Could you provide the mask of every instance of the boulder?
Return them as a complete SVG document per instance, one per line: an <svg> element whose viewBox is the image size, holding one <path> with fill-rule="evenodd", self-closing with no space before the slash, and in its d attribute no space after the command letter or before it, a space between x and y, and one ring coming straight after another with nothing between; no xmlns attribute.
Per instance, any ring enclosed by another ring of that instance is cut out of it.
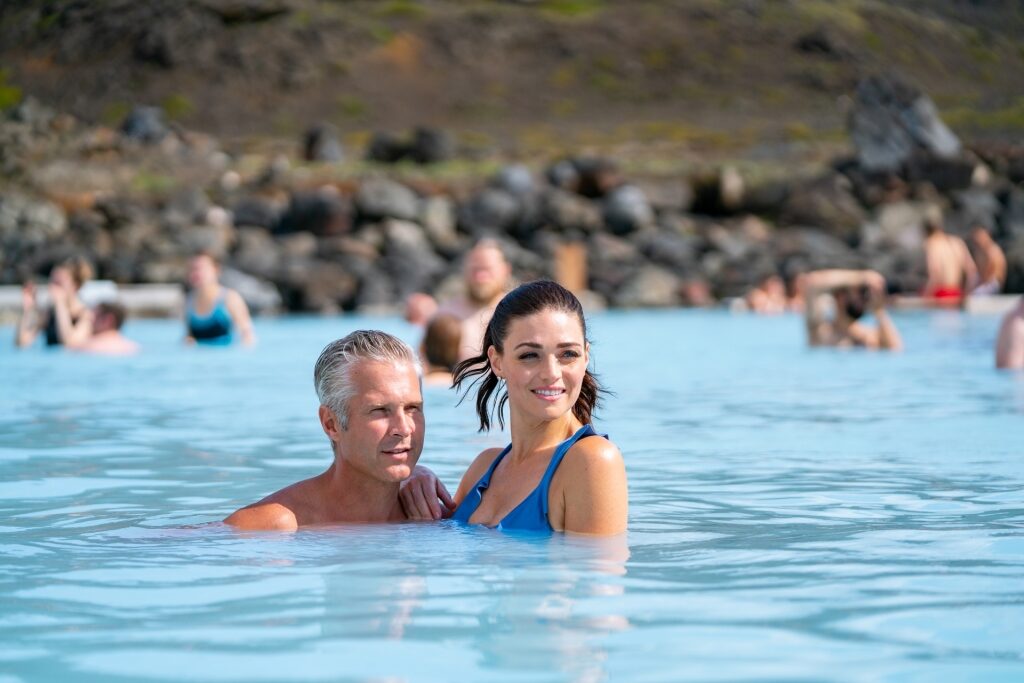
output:
<svg viewBox="0 0 1024 683"><path fill-rule="evenodd" d="M1024 189L1014 188L1004 194L1003 207L998 216L999 233L1009 239L1017 239L1024 238Z"/></svg>
<svg viewBox="0 0 1024 683"><path fill-rule="evenodd" d="M743 210L746 184L743 178L735 168L727 166L717 170L698 174L690 181L693 188L693 199L691 209L694 213L712 216L732 215Z"/></svg>
<svg viewBox="0 0 1024 683"><path fill-rule="evenodd" d="M170 134L170 130L164 118L163 110L157 107L137 106L129 113L120 126L120 131L125 138L145 144L154 144L160 142Z"/></svg>
<svg viewBox="0 0 1024 683"><path fill-rule="evenodd" d="M306 161L315 162L337 163L343 161L344 155L342 146L337 136L337 129L330 124L321 123L308 129L303 138L303 157Z"/></svg>
<svg viewBox="0 0 1024 683"><path fill-rule="evenodd" d="M278 220L273 229L274 234L288 234L296 232L309 232L317 236L326 236L344 234L351 229L351 210L347 201L333 187L330 191L322 191L297 193L292 196L288 206Z"/></svg>
<svg viewBox="0 0 1024 683"><path fill-rule="evenodd" d="M603 223L602 214L597 204L583 198L576 194L554 188L549 190L542 195L540 207L542 219L548 226L555 228L560 232L570 234L588 234L601 230Z"/></svg>
<svg viewBox="0 0 1024 683"><path fill-rule="evenodd" d="M281 212L278 206L272 202L261 197L252 196L241 199L232 208L232 221L236 227L254 227L263 228L268 230L272 229L277 225Z"/></svg>
<svg viewBox="0 0 1024 683"><path fill-rule="evenodd" d="M409 149L410 158L418 164L431 164L451 160L455 155L455 145L452 136L446 131L431 127L417 127L413 133L413 137Z"/></svg>
<svg viewBox="0 0 1024 683"><path fill-rule="evenodd" d="M658 230L643 234L637 237L636 243L641 252L651 263L663 266L679 274L687 273L696 270L699 258L704 242L701 238L695 235L682 235L678 233L664 230Z"/></svg>
<svg viewBox="0 0 1024 683"><path fill-rule="evenodd" d="M452 200L443 196L435 196L427 198L421 202L419 220L427 236L434 247L440 252L452 257L461 248L461 239L457 231L456 210Z"/></svg>
<svg viewBox="0 0 1024 683"><path fill-rule="evenodd" d="M611 298L611 303L615 306L627 308L648 307L668 307L682 305L681 288L682 282L678 276L666 269L657 266L645 265L639 268L615 293Z"/></svg>
<svg viewBox="0 0 1024 683"><path fill-rule="evenodd" d="M419 201L417 195L409 188L397 182L384 178L373 178L362 183L355 196L355 205L361 220L378 220L390 218L410 221L417 219L419 212Z"/></svg>
<svg viewBox="0 0 1024 683"><path fill-rule="evenodd" d="M923 228L927 204L903 201L880 205L876 210L872 220L866 221L861 228L860 247L872 251L895 250L914 252L923 250L924 233Z"/></svg>
<svg viewBox="0 0 1024 683"><path fill-rule="evenodd" d="M366 152L366 160L381 163L395 163L406 158L409 153L409 148L406 142L387 132L375 132L372 137Z"/></svg>
<svg viewBox="0 0 1024 683"><path fill-rule="evenodd" d="M68 227L68 221L63 211L56 205L49 201L34 199L22 194L9 193L0 195L0 246L7 252L16 253L30 247L42 245L59 239L65 235Z"/></svg>
<svg viewBox="0 0 1024 683"><path fill-rule="evenodd" d="M611 232L617 235L624 235L648 228L653 225L655 218L654 212L644 192L639 188L633 185L623 185L612 190L604 200L602 212L604 221Z"/></svg>
<svg viewBox="0 0 1024 683"><path fill-rule="evenodd" d="M220 276L220 281L226 287L236 290L241 296L253 313L262 314L277 313L282 309L283 301L280 293L277 288L272 282L258 278L231 267L223 267Z"/></svg>
<svg viewBox="0 0 1024 683"><path fill-rule="evenodd" d="M780 213L779 221L781 225L800 225L816 227L851 244L855 244L859 238L861 225L866 218L866 214L852 193L850 181L842 175L834 174L816 179L808 183L799 184L792 187Z"/></svg>
<svg viewBox="0 0 1024 683"><path fill-rule="evenodd" d="M243 227L238 229L238 239L236 249L232 257L232 262L240 269L246 272L266 279L273 280L277 278L281 260L280 248L268 230L256 227Z"/></svg>
<svg viewBox="0 0 1024 683"><path fill-rule="evenodd" d="M971 186L977 164L974 160L961 157L944 158L918 152L913 154L906 160L905 167L906 179L911 183L929 183L942 193L965 189Z"/></svg>
<svg viewBox="0 0 1024 683"><path fill-rule="evenodd" d="M355 277L341 264L320 260L309 260L303 267L304 277L296 283L298 290L298 296L294 297L293 305L296 309L323 314L335 314L352 305L359 283Z"/></svg>
<svg viewBox="0 0 1024 683"><path fill-rule="evenodd" d="M861 81L856 90L853 107L849 115L848 127L861 167L870 172L898 172L915 153L922 152L928 156L949 158L957 156L961 150L960 140L941 120L932 99L905 83L892 77L872 76Z"/></svg>
<svg viewBox="0 0 1024 683"><path fill-rule="evenodd" d="M502 168L491 181L492 186L516 196L532 195L537 189L530 169L522 164L512 164Z"/></svg>
<svg viewBox="0 0 1024 683"><path fill-rule="evenodd" d="M505 190L489 187L478 192L459 209L459 223L463 230L474 235L478 235L495 232L504 233L511 231L516 227L523 215L523 207L519 198Z"/></svg>
<svg viewBox="0 0 1024 683"><path fill-rule="evenodd" d="M587 247L590 288L612 302L615 294L645 261L636 246L627 240L605 233L596 233L589 237Z"/></svg>
<svg viewBox="0 0 1024 683"><path fill-rule="evenodd" d="M385 248L381 265L394 284L399 300L404 300L409 295L419 291L431 291L447 265L434 251L422 227L415 223L405 221L389 220L383 226L386 237Z"/></svg>

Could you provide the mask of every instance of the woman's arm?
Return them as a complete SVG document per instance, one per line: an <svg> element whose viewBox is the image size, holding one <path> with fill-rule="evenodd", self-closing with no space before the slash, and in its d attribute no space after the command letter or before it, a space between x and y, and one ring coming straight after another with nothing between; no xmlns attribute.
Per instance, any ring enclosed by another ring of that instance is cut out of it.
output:
<svg viewBox="0 0 1024 683"><path fill-rule="evenodd" d="M36 303L36 294L35 285L30 282L24 285L22 291L22 308L16 328L15 343L18 348L23 348L32 344L39 332L39 316Z"/></svg>
<svg viewBox="0 0 1024 683"><path fill-rule="evenodd" d="M613 444L604 438L592 437L579 441L565 458L560 469L565 468L563 496L564 505L563 532L598 535L610 535L623 533L627 529L628 507L628 488L624 462L620 452Z"/></svg>
<svg viewBox="0 0 1024 683"><path fill-rule="evenodd" d="M227 290L225 301L228 311L233 323L238 330L242 344L248 346L255 343L255 338L250 313L247 305L242 297L235 290Z"/></svg>
<svg viewBox="0 0 1024 683"><path fill-rule="evenodd" d="M71 349L80 348L89 341L92 335L93 317L92 311L85 309L77 322L72 322L69 304L69 296L64 289L56 285L51 285L50 290L58 338L65 347Z"/></svg>
<svg viewBox="0 0 1024 683"><path fill-rule="evenodd" d="M403 509L408 519L420 521L431 521L449 517L455 509L456 505L446 488L433 471L423 466L417 465L409 478L401 482L399 496Z"/></svg>

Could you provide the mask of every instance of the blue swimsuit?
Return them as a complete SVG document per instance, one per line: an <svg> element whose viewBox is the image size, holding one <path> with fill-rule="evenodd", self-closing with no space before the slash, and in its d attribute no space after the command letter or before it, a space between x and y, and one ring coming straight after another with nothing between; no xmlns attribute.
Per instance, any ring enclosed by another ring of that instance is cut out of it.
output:
<svg viewBox="0 0 1024 683"><path fill-rule="evenodd" d="M212 345L229 345L232 341L232 320L226 305L223 291L217 298L212 309L208 314L201 316L195 312L194 303L190 297L187 306L186 320L189 333L198 343Z"/></svg>
<svg viewBox="0 0 1024 683"><path fill-rule="evenodd" d="M597 435L592 426L588 424L583 426L572 436L560 444L555 451L540 483L525 499L502 519L494 528L505 530L554 531L548 519L548 501L550 484L555 472L565 455L576 442L585 437ZM510 443L494 460L484 475L469 492L453 514L453 519L465 524L469 524L469 519L480 505L484 491L489 487L492 476L499 463L511 450Z"/></svg>

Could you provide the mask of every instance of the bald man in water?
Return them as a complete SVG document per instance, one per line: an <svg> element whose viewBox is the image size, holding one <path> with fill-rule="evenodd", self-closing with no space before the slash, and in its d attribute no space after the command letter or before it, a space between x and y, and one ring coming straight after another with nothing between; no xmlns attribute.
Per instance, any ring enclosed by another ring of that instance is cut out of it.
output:
<svg viewBox="0 0 1024 683"><path fill-rule="evenodd" d="M498 242L492 239L482 239L466 255L463 267L463 277L466 295L440 305L439 313L451 315L462 321L459 359L463 360L479 354L484 332L498 303L510 289L512 270Z"/></svg>

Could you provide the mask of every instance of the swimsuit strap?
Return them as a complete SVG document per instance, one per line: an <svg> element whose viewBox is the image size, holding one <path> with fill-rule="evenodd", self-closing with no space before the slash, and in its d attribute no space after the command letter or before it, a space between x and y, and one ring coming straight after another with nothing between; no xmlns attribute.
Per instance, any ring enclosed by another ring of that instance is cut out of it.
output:
<svg viewBox="0 0 1024 683"><path fill-rule="evenodd" d="M484 475L478 482L475 488L482 489L488 488L494 472L501 461L511 450L512 444L507 445L493 461Z"/></svg>
<svg viewBox="0 0 1024 683"><path fill-rule="evenodd" d="M548 495L551 481L555 472L567 453L575 443L588 436L597 435L592 425L586 424L578 430L573 435L558 446L537 489L540 493L544 518L547 519L549 508Z"/></svg>

